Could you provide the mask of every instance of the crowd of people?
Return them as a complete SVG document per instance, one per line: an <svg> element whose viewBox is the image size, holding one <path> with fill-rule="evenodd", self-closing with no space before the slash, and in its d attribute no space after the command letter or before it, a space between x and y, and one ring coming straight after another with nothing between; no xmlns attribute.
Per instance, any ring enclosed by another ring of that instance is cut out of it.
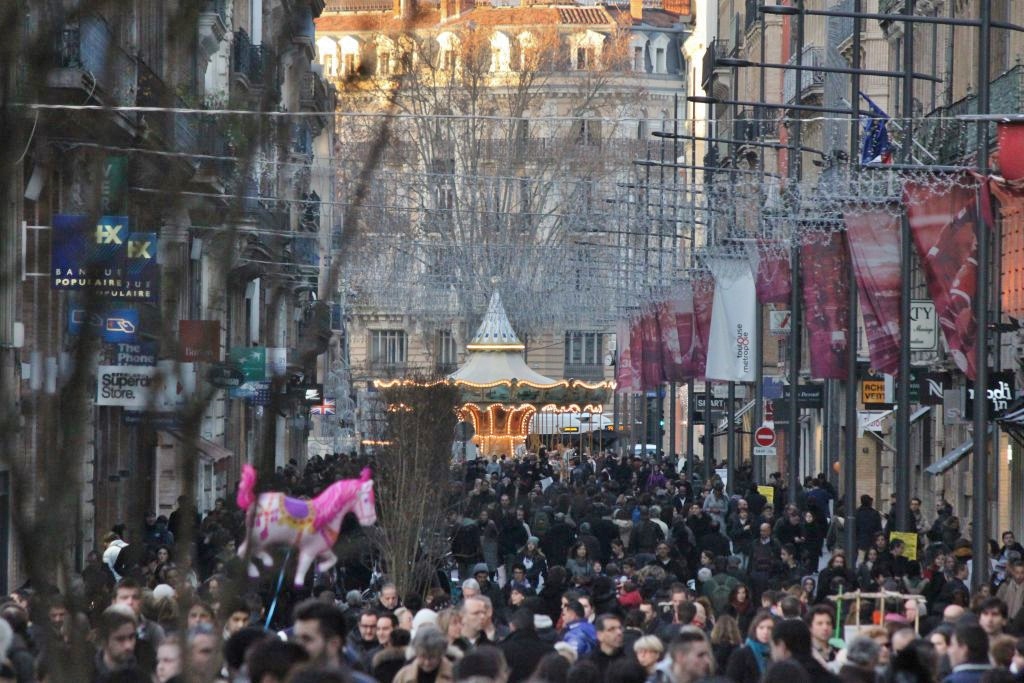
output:
<svg viewBox="0 0 1024 683"><path fill-rule="evenodd" d="M887 517L866 494L849 514L826 476L808 477L796 492L786 490L777 474L759 488L746 467L732 473L731 487L716 476L700 479L670 458L581 454L562 447L516 459L477 460L454 468L448 532L451 559L427 591L405 592L372 571L375 559L359 552L333 570L313 576L305 593L281 584L284 573L267 572L256 582L249 581L235 547L244 532L244 516L222 500L202 519L186 497L168 518L149 515L139 529L116 527L62 592L53 586L22 587L0 606L0 681L304 683L482 683L629 683L976 682L1024 681L1024 549L1008 531L984 558L974 558L950 506L940 501L934 520L926 519L920 500L911 501L913 531L890 537ZM267 485L310 496L367 464L363 459L335 456L285 468ZM988 562L992 581L972 591L971 573L976 562ZM842 550L843 525L854 523L857 555ZM69 661L87 661L88 667L68 675Z"/></svg>

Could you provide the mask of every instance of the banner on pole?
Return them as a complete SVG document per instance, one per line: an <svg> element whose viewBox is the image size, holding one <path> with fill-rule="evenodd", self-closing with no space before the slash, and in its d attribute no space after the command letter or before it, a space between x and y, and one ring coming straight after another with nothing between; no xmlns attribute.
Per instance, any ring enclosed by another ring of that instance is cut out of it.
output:
<svg viewBox="0 0 1024 683"><path fill-rule="evenodd" d="M714 293L714 280L709 276L696 278L692 285L693 297L694 323L694 342L692 354L693 371L696 378L704 378L706 371L707 351L709 342Z"/></svg>
<svg viewBox="0 0 1024 683"><path fill-rule="evenodd" d="M900 235L900 217L886 207L845 213L848 245L858 287L858 296L864 321L866 339L872 367L884 373L895 374L899 367L900 331L899 323L901 274Z"/></svg>
<svg viewBox="0 0 1024 683"><path fill-rule="evenodd" d="M656 306L652 304L646 304L643 309L643 313L639 321L641 338L642 360L642 383L644 389L656 389L663 382L663 370L662 343L658 316Z"/></svg>
<svg viewBox="0 0 1024 683"><path fill-rule="evenodd" d="M848 259L843 234L838 233L813 240L802 247L801 262L805 326L808 333L811 376L816 379L847 379L847 354L849 350L848 309Z"/></svg>
<svg viewBox="0 0 1024 683"><path fill-rule="evenodd" d="M618 321L616 336L618 354L616 368L616 390L625 393L636 391L639 383L634 376L631 354L631 322L627 319Z"/></svg>
<svg viewBox="0 0 1024 683"><path fill-rule="evenodd" d="M907 183L903 189L913 243L922 263L929 294L936 307L939 323L954 363L972 381L976 373L976 319L973 312L973 301L977 284L977 248L976 231L981 224L978 203L978 188L965 178L965 184L937 190L930 186Z"/></svg>
<svg viewBox="0 0 1024 683"><path fill-rule="evenodd" d="M709 263L715 278L715 286L708 347L706 377L710 379L739 382L753 382L755 378L755 367L758 357L758 339L755 282L747 263L733 260L715 259Z"/></svg>
<svg viewBox="0 0 1024 683"><path fill-rule="evenodd" d="M767 240L758 240L757 245L750 249L752 270L756 275L756 288L757 300L763 304L785 304L789 302L792 290L791 275L791 268L788 256L779 252L774 248L769 249Z"/></svg>

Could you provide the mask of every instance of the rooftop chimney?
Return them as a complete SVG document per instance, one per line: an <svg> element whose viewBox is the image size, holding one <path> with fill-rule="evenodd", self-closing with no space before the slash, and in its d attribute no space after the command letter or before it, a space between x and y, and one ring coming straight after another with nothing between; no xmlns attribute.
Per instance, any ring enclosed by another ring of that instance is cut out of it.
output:
<svg viewBox="0 0 1024 683"><path fill-rule="evenodd" d="M630 0L630 15L633 20L637 22L641 22L643 18L642 14L643 12L643 0Z"/></svg>

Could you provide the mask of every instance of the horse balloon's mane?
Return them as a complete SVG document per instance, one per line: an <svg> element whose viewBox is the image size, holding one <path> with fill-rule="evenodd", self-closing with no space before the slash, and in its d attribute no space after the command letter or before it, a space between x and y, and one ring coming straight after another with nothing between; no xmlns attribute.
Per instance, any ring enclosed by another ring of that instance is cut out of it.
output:
<svg viewBox="0 0 1024 683"><path fill-rule="evenodd" d="M320 495L313 499L316 511L316 517L314 521L314 529L320 530L332 521L349 501L355 498L361 485L370 479L372 475L370 468L364 468L358 479L347 479L336 482L323 491Z"/></svg>
<svg viewBox="0 0 1024 683"><path fill-rule="evenodd" d="M255 501L256 497L254 491L257 478L256 470L249 464L243 464L242 473L236 500L238 507L243 510L247 510Z"/></svg>

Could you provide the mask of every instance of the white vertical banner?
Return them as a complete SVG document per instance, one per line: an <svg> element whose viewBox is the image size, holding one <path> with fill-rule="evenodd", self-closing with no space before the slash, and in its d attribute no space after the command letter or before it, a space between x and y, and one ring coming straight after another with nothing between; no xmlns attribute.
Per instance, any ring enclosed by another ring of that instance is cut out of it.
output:
<svg viewBox="0 0 1024 683"><path fill-rule="evenodd" d="M720 381L753 382L755 378L755 369L759 356L759 332L756 328L756 294L754 278L748 261L736 259L711 259L708 264L715 280L715 286L708 347L706 378Z"/></svg>

